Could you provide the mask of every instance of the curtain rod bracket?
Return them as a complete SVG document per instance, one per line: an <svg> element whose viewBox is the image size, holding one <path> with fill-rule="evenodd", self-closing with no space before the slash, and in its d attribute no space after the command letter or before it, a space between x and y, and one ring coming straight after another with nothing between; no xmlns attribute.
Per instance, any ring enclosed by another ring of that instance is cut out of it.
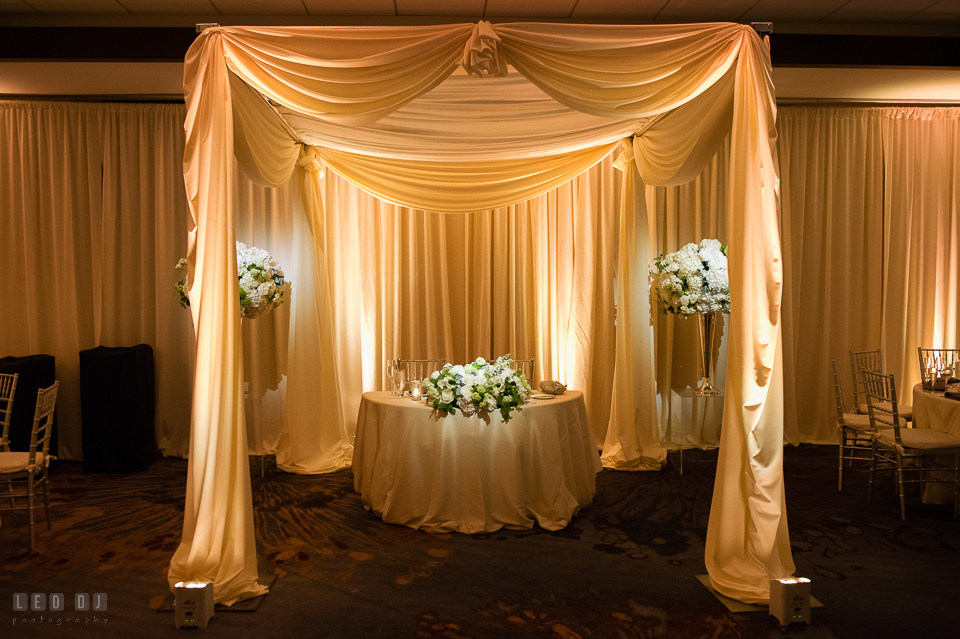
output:
<svg viewBox="0 0 960 639"><path fill-rule="evenodd" d="M221 27L218 23L197 23L195 26L196 32L198 34L209 28Z"/></svg>
<svg viewBox="0 0 960 639"><path fill-rule="evenodd" d="M750 25L757 33L761 38L766 35L773 33L773 22L751 22Z"/></svg>

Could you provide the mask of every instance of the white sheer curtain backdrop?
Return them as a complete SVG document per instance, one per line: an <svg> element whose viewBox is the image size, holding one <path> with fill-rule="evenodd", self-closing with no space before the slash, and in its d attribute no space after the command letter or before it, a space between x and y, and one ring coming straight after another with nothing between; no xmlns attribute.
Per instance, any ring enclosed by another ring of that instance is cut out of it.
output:
<svg viewBox="0 0 960 639"><path fill-rule="evenodd" d="M93 104L45 102L0 102L0 181L0 262L7 272L19 274L20 284L4 291L17 304L0 304L0 355L53 354L61 387L58 403L59 456L64 459L82 460L79 390L79 351L100 345L125 347L145 342L153 347L156 379L156 441L164 455L187 456L195 348L190 313L179 306L174 284L184 274L174 268L178 259L186 255L188 218L182 173L184 105L153 104ZM275 313L244 323L245 376L248 386L248 432L251 452L262 450L255 438L262 433L267 450L274 449L279 436L290 305L282 305ZM285 268L291 282L298 278L292 263L290 220L292 216L290 189L263 189L238 176L238 239L269 249Z"/></svg>
<svg viewBox="0 0 960 639"><path fill-rule="evenodd" d="M157 370L157 443L166 455L186 455L194 338L188 312L178 306L172 284L182 275L172 267L186 252L186 212L181 179L183 106L15 102L2 102L0 257L7 273L22 273L22 283L11 293L20 303L0 305L0 355L54 354L62 387L59 420L62 458L80 459L78 351L92 346L149 343L154 347ZM795 107L779 110L785 281L785 439L790 442L835 442L831 381L825 373L831 357L881 345L881 323L886 322L885 355L904 390L914 382L916 345L955 347L959 343L956 162L960 108ZM569 326L572 293L534 295L558 280L571 281L574 237L569 217L562 233L555 214L533 216L533 211L571 205L572 186L497 213L421 217L407 260L423 259L421 248L442 237L468 251L444 258L453 268L453 285L424 280L430 307L445 312L435 323L420 311L409 319L425 328L385 337L404 304L404 291L391 290L389 301L379 291L395 286L385 272L342 269L339 298L358 299L349 291L364 290L364 311L345 312L341 326L346 343L360 343L362 366L350 387L359 391L379 387L382 362L397 349L457 360L493 352L535 353L541 378L567 376L567 341L557 326ZM257 433L263 433L265 450L275 450L282 426L291 294L277 312L243 324L249 449L259 453ZM707 236L723 239L727 157L724 148L695 181L678 187L647 187L647 206L656 214L656 254ZM238 174L238 239L273 251L292 284L298 282L291 235L281 231L293 215L295 184L273 190L256 186ZM326 196L344 215L331 218L347 251L372 264L402 259L383 244L397 242L391 215L382 237L372 243L384 204L338 179L328 181ZM677 392L696 383L697 336L694 323L656 314L658 392L662 429ZM884 184L900 227L886 236L912 268L883 271ZM499 304L486 330L475 320L449 324L438 290L462 313L473 315L488 302ZM609 167L605 162L581 178L601 189ZM898 338L893 326L912 326L911 335ZM351 212L380 209L355 223ZM724 339L718 361L721 384L726 347ZM892 292L886 310L882 302L885 285Z"/></svg>
<svg viewBox="0 0 960 639"><path fill-rule="evenodd" d="M916 347L955 348L960 346L960 108L897 108L883 111L881 120L884 152L883 306L881 339L887 370L895 374L899 394L908 396L911 388L921 380Z"/></svg>
<svg viewBox="0 0 960 639"><path fill-rule="evenodd" d="M187 218L180 179L184 108L181 106L0 102L0 262L16 278L6 280L5 297L18 303L0 305L0 355L45 352L56 356L61 381L61 455L75 459L80 453L78 351L115 340L150 343L155 348L158 386L158 442L167 454L183 454L189 437L190 381L194 341L188 313L177 305L173 284L181 276L172 266L186 251ZM957 109L781 107L779 148L783 182L785 439L795 441L830 441L832 391L824 380L830 355L883 343L889 367L907 389L916 374L913 350L918 345L957 346ZM607 217L583 217L575 212L597 206L617 211L618 173L608 174L607 160L576 182L521 205L489 213L449 216L433 223L429 215L400 210L379 221L385 205L355 189L324 188L329 207L334 194L343 217L328 215L329 230L377 265L389 260L401 272L421 272L426 258L417 247L459 237L464 256L448 254L429 264L446 264L450 283L439 287L453 304L438 319L457 329L443 331L443 351L470 358L473 350L535 349L542 376L587 374L596 389L604 373L570 362L601 362L609 252L597 243L595 257L577 255L582 243L610 231ZM382 272L343 271L336 287L337 305L359 289L373 291L360 322L345 315L338 327L346 343L359 344L362 360L373 361L373 372L362 366L356 380L346 375L345 396L377 386L381 361L392 354L384 346L386 336L374 348L354 334L389 336L402 347L431 348L432 333L396 330L395 318L413 318L409 291ZM649 252L663 252L700 237L725 237L724 216L718 212L726 181L722 155L696 184L646 191L650 213L658 215L657 243ZM244 324L245 378L254 402L259 392L267 444L273 445L290 364L284 345L297 293L292 292L287 310ZM296 220L296 184L274 192L247 184L234 170L237 238L272 250L296 286L301 245L278 232L291 217ZM658 331L660 390L689 384L680 342L695 352L695 338L667 337L667 329ZM458 324L450 311L477 313L486 290L500 304L484 330L484 320ZM553 281L598 286L599 298L561 291ZM360 236L377 237L377 225L406 230L360 248ZM420 292L425 307L440 298L428 273ZM673 353L674 369L667 372L664 347ZM696 230L684 238L684 222L688 217ZM370 206L362 224L350 218ZM581 330L587 317L594 332Z"/></svg>
<svg viewBox="0 0 960 639"><path fill-rule="evenodd" d="M779 151L783 177L782 204L782 231L785 261L784 330L785 379L785 439L795 444L800 442L835 443L837 437L833 379L829 369L832 357L839 358L846 398L853 398L848 352L879 348L882 321L884 182L881 118L886 109L854 107L782 107L779 122Z"/></svg>
<svg viewBox="0 0 960 639"><path fill-rule="evenodd" d="M833 388L829 372L830 357L838 356L847 372L842 376L843 384L850 385L847 352L883 348L885 368L895 375L899 392L906 395L919 378L916 347L957 347L960 343L960 216L960 108L846 107L789 107L779 109L779 150L783 183L782 206L785 267L784 332L786 392L785 437L790 442L834 443L836 439Z"/></svg>
<svg viewBox="0 0 960 639"><path fill-rule="evenodd" d="M385 203L335 175L327 175L325 190L326 229L334 288L338 357L342 362L341 393L349 432L354 431L361 392L384 387L383 361L392 358L440 358L459 363L507 353L516 358L537 358L537 379L557 379L585 392L596 443L602 442L609 411L613 357L613 270L616 258L616 215L619 208L619 176L609 157L595 167L552 192L517 205L473 213L440 215ZM316 472L320 469L300 466L299 472Z"/></svg>
<svg viewBox="0 0 960 639"><path fill-rule="evenodd" d="M179 307L173 284L184 275L173 267L186 252L187 217L182 176L183 105L144 105L2 102L4 167L2 257L9 273L22 273L24 285L15 292L22 303L1 305L0 355L53 354L63 389L59 417L62 458L81 459L78 352L84 348L150 343L155 351L157 383L157 443L164 455L187 455L194 336L188 311ZM537 358L538 379L559 379L583 389L590 398L596 440L602 441L609 406L615 248L620 173L608 158L573 182L534 200L493 211L445 216L385 204L332 174L327 180L328 229L339 239L335 290L342 369L357 374L342 381L343 418L353 425L361 392L381 387L382 362L388 357L425 355L457 361L498 353ZM298 277L293 225L296 184L271 189L257 186L236 169L237 239L271 251L293 286L276 312L243 323L248 445L251 452L275 451L282 427L288 368L287 345Z"/></svg>
<svg viewBox="0 0 960 639"><path fill-rule="evenodd" d="M66 459L82 459L79 392L79 351L100 345L125 347L144 342L153 346L157 381L157 442L167 454L185 454L189 431L191 384L193 373L193 333L188 314L178 306L172 285L177 279L176 258L186 254L187 210L182 179L183 105L128 105L39 102L0 102L0 263L9 276L4 287L5 304L0 304L0 355L53 354L61 390L58 401L59 455Z"/></svg>

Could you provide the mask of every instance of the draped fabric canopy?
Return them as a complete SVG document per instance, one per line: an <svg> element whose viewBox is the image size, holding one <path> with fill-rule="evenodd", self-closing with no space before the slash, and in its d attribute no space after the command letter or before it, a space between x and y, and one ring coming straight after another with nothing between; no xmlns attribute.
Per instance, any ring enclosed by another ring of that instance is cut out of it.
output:
<svg viewBox="0 0 960 639"><path fill-rule="evenodd" d="M700 171L729 132L731 139L728 234L732 299L723 437L705 559L715 588L731 597L752 602L767 600L769 579L791 575L781 468L783 418L780 349L781 264L777 216L778 175L773 151L775 108L768 50L750 28L731 24L636 27L544 24L484 24L402 28L214 28L203 32L187 54L185 80L187 110L184 172L187 195L195 226L190 235L191 307L198 340L184 535L169 571L170 582L200 578L213 581L216 601L228 603L259 594L249 484L243 438L242 360L234 253L233 155L260 184L281 185L297 172L303 218L315 247L300 259L297 314L309 315L311 330L291 334L292 370L313 368L320 388L288 388L288 426L277 457L281 466L296 456L290 444L305 429L331 423L341 436L318 446L316 466L332 469L348 464L350 443L341 423L337 344L334 338L322 192L324 170L331 170L387 202L440 212L486 209L531 199L565 183L619 148L618 167L623 170L617 279L618 312L613 397L601 456L606 467L622 469L658 468L664 457L656 431L654 350L646 278L651 242L641 185L682 183ZM458 66L477 78L451 75Z"/></svg>

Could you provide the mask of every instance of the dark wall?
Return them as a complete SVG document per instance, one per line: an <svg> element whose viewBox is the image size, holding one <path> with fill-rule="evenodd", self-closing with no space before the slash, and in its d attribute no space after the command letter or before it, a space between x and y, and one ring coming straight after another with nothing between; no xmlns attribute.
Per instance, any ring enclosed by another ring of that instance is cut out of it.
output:
<svg viewBox="0 0 960 639"><path fill-rule="evenodd" d="M0 59L39 60L97 60L168 61L183 60L187 50L196 37L195 28L170 27L0 27ZM865 35L775 34L771 35L771 55L774 66L905 66L960 67L960 37L875 36Z"/></svg>

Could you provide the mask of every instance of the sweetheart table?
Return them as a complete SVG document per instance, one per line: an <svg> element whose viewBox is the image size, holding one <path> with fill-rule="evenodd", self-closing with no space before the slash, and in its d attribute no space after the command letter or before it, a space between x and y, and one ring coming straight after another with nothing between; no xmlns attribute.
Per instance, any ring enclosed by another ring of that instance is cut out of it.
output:
<svg viewBox="0 0 960 639"><path fill-rule="evenodd" d="M596 474L601 468L598 452L589 433L583 394L572 390L551 400L531 400L504 420L499 411L470 415L437 413L428 405L381 391L364 393L360 405L353 462L354 484L365 507L379 514L386 523L403 525L431 532L455 531L470 534L495 531L501 528L530 529L536 524L550 531L564 528L581 508L589 506L594 499Z"/></svg>

